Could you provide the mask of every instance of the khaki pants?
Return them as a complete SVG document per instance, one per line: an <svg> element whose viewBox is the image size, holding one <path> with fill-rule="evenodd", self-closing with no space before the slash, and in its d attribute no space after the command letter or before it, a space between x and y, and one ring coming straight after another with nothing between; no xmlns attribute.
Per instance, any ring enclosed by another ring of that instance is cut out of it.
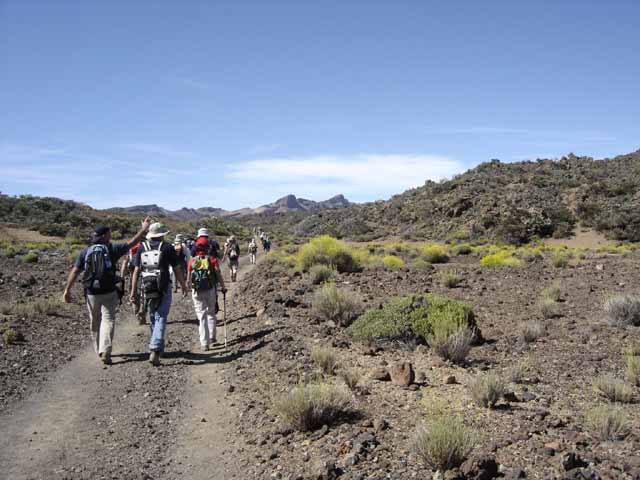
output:
<svg viewBox="0 0 640 480"><path fill-rule="evenodd" d="M199 335L201 346L206 347L216 341L216 315L215 311L216 305L216 296L217 298L216 287L211 289L191 292L195 311L199 321Z"/></svg>
<svg viewBox="0 0 640 480"><path fill-rule="evenodd" d="M90 330L93 342L94 349L96 353L101 354L107 351L111 352L114 333L116 314L116 310L119 303L117 292L93 295L88 294L86 298L90 321Z"/></svg>

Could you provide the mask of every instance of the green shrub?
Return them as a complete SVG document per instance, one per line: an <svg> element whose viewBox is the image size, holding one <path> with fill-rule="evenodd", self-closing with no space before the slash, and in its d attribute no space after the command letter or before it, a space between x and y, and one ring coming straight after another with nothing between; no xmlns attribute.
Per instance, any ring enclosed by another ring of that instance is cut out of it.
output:
<svg viewBox="0 0 640 480"><path fill-rule="evenodd" d="M556 251L552 258L552 263L554 267L559 268L565 268L570 265L572 258L571 252L561 251Z"/></svg>
<svg viewBox="0 0 640 480"><path fill-rule="evenodd" d="M427 340L433 329L432 324L437 322L440 333L446 330L449 335L465 327L473 329L479 334L473 313L469 306L461 302L430 294L428 295L413 295L393 300L380 309L372 309L367 311L356 320L348 329L348 333L357 341L393 340L410 341L420 338Z"/></svg>
<svg viewBox="0 0 640 480"><path fill-rule="evenodd" d="M478 377L471 382L470 389L471 395L474 402L477 406L484 407L493 408L505 393L505 386L503 381L497 375L490 373Z"/></svg>
<svg viewBox="0 0 640 480"><path fill-rule="evenodd" d="M605 302L604 309L607 316L608 322L610 325L619 327L632 325L636 326L640 326L640 296L634 295L622 295L620 296L612 297Z"/></svg>
<svg viewBox="0 0 640 480"><path fill-rule="evenodd" d="M603 375L596 378L594 382L594 386L597 392L612 402L629 403L633 401L634 393L633 388L621 381L609 375Z"/></svg>
<svg viewBox="0 0 640 480"><path fill-rule="evenodd" d="M23 262L28 263L37 263L39 259L38 253L34 252L30 252L22 258Z"/></svg>
<svg viewBox="0 0 640 480"><path fill-rule="evenodd" d="M311 283L315 285L324 283L334 278L336 274L336 270L326 265L317 264L311 267L309 271L311 279Z"/></svg>
<svg viewBox="0 0 640 480"><path fill-rule="evenodd" d="M631 384L640 387L640 356L629 355L625 355L626 363L626 372L627 378Z"/></svg>
<svg viewBox="0 0 640 480"><path fill-rule="evenodd" d="M560 316L560 306L557 301L551 298L542 296L538 303L538 307L543 318L548 319L554 318Z"/></svg>
<svg viewBox="0 0 640 480"><path fill-rule="evenodd" d="M594 408L587 412L586 419L586 424L589 430L598 438L603 441L613 441L622 440L628 436L631 432L631 427L627 418L619 408L613 408L609 406L603 405Z"/></svg>
<svg viewBox="0 0 640 480"><path fill-rule="evenodd" d="M385 268L393 271L403 269L406 265L404 261L400 258L394 255L387 255L383 257L382 261Z"/></svg>
<svg viewBox="0 0 640 480"><path fill-rule="evenodd" d="M452 251L454 255L467 255L471 254L473 251L471 244L461 244L456 246L452 248Z"/></svg>
<svg viewBox="0 0 640 480"><path fill-rule="evenodd" d="M3 248L3 253L6 258L14 258L17 254L17 250L13 247L8 247L4 249Z"/></svg>
<svg viewBox="0 0 640 480"><path fill-rule="evenodd" d="M625 349L624 348L623 354L626 356L633 356L640 357L640 343L635 343Z"/></svg>
<svg viewBox="0 0 640 480"><path fill-rule="evenodd" d="M313 298L311 312L316 319L323 321L332 321L341 326L349 326L361 310L361 304L357 297L352 293L339 289L333 284L328 284L323 286L320 290L316 292Z"/></svg>
<svg viewBox="0 0 640 480"><path fill-rule="evenodd" d="M345 383L350 390L354 390L361 379L361 375L359 371L353 368L340 369L339 374L340 378L342 378Z"/></svg>
<svg viewBox="0 0 640 480"><path fill-rule="evenodd" d="M298 266L303 271L307 271L314 265L321 264L329 266L336 269L339 273L358 271L360 267L353 254L353 251L340 241L327 235L314 238L300 248L297 257Z"/></svg>
<svg viewBox="0 0 640 480"><path fill-rule="evenodd" d="M19 334L13 328L9 328L3 332L3 340L6 346L7 345L11 345L17 342L19 337Z"/></svg>
<svg viewBox="0 0 640 480"><path fill-rule="evenodd" d="M434 268L431 264L425 260L421 258L416 258L418 259L413 260L411 264L411 269L417 271L428 271Z"/></svg>
<svg viewBox="0 0 640 480"><path fill-rule="evenodd" d="M472 329L465 327L452 332L444 324L434 323L432 334L428 334L427 341L430 347L442 358L456 364L460 365L464 364L474 339L475 333Z"/></svg>
<svg viewBox="0 0 640 480"><path fill-rule="evenodd" d="M311 357L313 361L323 372L328 375L333 375L337 364L337 360L335 354L330 350L326 348L320 347L314 347L311 353Z"/></svg>
<svg viewBox="0 0 640 480"><path fill-rule="evenodd" d="M430 263L445 263L449 261L449 257L444 247L434 244L433 244L423 246L421 253L424 260Z"/></svg>
<svg viewBox="0 0 640 480"><path fill-rule="evenodd" d="M434 470L444 471L459 467L467 457L471 451L473 444L471 432L458 417L446 413L432 417L427 425L417 431L414 441L414 449L419 458Z"/></svg>
<svg viewBox="0 0 640 480"><path fill-rule="evenodd" d="M534 320L530 320L521 323L519 327L519 336L521 340L525 343L532 343L536 341L545 334L545 329L544 324L539 321Z"/></svg>
<svg viewBox="0 0 640 480"><path fill-rule="evenodd" d="M511 252L506 250L502 250L495 253L485 255L481 258L480 263L482 266L491 267L518 267L521 265L521 261L517 258L513 256Z"/></svg>
<svg viewBox="0 0 640 480"><path fill-rule="evenodd" d="M439 275L442 285L448 288L455 288L459 286L462 282L463 278L457 271L453 270L443 270Z"/></svg>
<svg viewBox="0 0 640 480"><path fill-rule="evenodd" d="M298 385L286 394L274 401L274 409L284 423L295 429L302 431L312 431L324 425L331 425L342 415L348 411L351 401L349 393L343 389L327 383Z"/></svg>

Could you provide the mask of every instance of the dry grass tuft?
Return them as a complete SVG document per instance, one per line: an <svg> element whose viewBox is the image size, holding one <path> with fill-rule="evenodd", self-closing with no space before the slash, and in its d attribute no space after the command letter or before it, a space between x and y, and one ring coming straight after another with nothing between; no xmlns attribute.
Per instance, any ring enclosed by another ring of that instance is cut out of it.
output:
<svg viewBox="0 0 640 480"><path fill-rule="evenodd" d="M337 360L335 354L330 350L326 348L320 347L314 347L311 353L311 357L313 361L323 372L328 375L333 375L337 364Z"/></svg>
<svg viewBox="0 0 640 480"><path fill-rule="evenodd" d="M609 375L603 375L598 377L594 381L594 387L598 393L613 402L626 403L632 403L634 396L633 388L622 381L615 378Z"/></svg>
<svg viewBox="0 0 640 480"><path fill-rule="evenodd" d="M622 440L630 434L631 430L630 424L627 418L619 408L613 408L607 405L603 405L594 408L587 412L586 419L587 428L598 438L603 441L613 441Z"/></svg>
<svg viewBox="0 0 640 480"><path fill-rule="evenodd" d="M490 373L478 377L471 382L470 389L472 398L477 406L484 407L493 408L502 397L505 391L505 385L502 379L494 374Z"/></svg>

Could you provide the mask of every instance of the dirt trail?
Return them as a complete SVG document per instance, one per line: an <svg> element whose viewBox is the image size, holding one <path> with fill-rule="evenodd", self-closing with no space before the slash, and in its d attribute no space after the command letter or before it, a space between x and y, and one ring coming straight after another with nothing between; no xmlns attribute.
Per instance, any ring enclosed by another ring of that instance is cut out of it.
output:
<svg viewBox="0 0 640 480"><path fill-rule="evenodd" d="M89 347L63 368L51 376L38 392L0 414L0 470L3 478L20 479L83 478L177 478L173 472L188 469L189 478L230 478L231 466L225 474L220 467L223 463L224 447L228 442L225 418L236 414L224 399L226 390L221 386L223 365L234 360L233 352L224 352L222 347L206 352L198 352L197 323L190 298L174 297L167 332L167 351L161 367L153 368L147 361L148 326L140 326L133 322L129 313L119 315L114 343L113 366L104 368ZM241 274L250 269L248 265L243 265ZM217 338L222 339L222 327ZM234 293L231 287L228 297Z"/></svg>

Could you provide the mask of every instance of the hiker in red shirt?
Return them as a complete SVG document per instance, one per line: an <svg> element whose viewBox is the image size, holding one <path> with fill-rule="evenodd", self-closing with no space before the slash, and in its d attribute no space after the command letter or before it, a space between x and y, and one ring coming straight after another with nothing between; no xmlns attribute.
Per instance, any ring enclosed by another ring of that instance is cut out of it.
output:
<svg viewBox="0 0 640 480"><path fill-rule="evenodd" d="M217 290L218 284L223 293L227 292L218 264L217 257L209 255L209 243L206 237L200 237L195 243L195 254L189 261L187 269L187 287L191 289L194 308L199 321L199 332L200 344L203 351L209 350L211 344L216 342L216 314Z"/></svg>

